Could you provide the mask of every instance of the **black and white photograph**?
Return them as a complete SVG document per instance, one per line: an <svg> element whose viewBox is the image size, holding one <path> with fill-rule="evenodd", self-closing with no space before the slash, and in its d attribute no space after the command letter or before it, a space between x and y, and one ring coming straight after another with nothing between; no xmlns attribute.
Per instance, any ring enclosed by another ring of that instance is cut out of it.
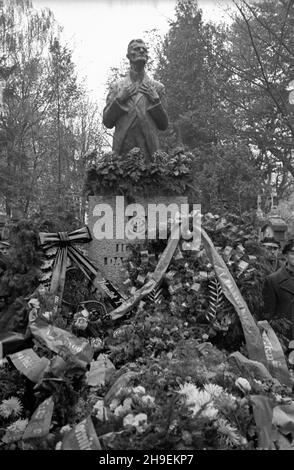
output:
<svg viewBox="0 0 294 470"><path fill-rule="evenodd" d="M0 451L19 451L10 455L33 460L41 451L63 462L67 455L48 451L97 451L79 458L76 463L136 469L146 465L208 466L212 455L222 463L238 454L217 451L245 451L239 456L265 456L251 451L294 450L294 0L0 0Z"/></svg>

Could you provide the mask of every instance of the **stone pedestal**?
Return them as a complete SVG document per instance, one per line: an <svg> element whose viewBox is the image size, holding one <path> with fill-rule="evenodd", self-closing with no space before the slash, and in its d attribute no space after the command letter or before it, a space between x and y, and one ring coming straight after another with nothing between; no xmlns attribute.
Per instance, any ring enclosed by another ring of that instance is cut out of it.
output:
<svg viewBox="0 0 294 470"><path fill-rule="evenodd" d="M128 256L130 244L136 244L143 245L148 235L143 235L144 231L144 225L150 229L149 234L152 228L158 228L159 224L164 225L164 212L166 211L167 216L172 216L176 212L181 212L181 205L187 205L187 197L173 196L166 196L144 199L136 198L135 203L128 205L126 199L121 196L90 196L89 201L88 224L93 240L89 245L89 256L99 269L104 277L108 279L123 291L125 291L123 270L123 260ZM130 236L135 235L132 229L137 214L140 219L136 218L137 224L137 230L141 233L140 238L130 240ZM157 209L160 210L160 216L153 217ZM136 206L139 212L135 211L135 205L141 205ZM106 238L101 239L104 232Z"/></svg>

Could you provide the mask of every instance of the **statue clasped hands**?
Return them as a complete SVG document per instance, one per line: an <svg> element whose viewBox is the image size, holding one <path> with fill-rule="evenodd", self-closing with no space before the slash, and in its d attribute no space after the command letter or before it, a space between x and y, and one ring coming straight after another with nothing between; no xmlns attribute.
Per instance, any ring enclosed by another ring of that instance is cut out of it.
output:
<svg viewBox="0 0 294 470"><path fill-rule="evenodd" d="M149 100L152 104L157 104L160 102L160 98L158 94L154 88L148 84L144 83L139 84L141 85L133 84L129 85L123 88L119 93L117 97L117 101L121 104L125 104L131 97L139 92L143 93Z"/></svg>
<svg viewBox="0 0 294 470"><path fill-rule="evenodd" d="M156 104L160 102L160 99L158 94L154 88L150 85L145 83L142 83L139 88L139 91L147 96L147 97L152 104Z"/></svg>
<svg viewBox="0 0 294 470"><path fill-rule="evenodd" d="M156 131L165 131L168 126L168 117L165 108L165 90L163 84L147 76L144 69L148 59L148 52L145 43L140 39L134 39L128 44L127 57L130 62L130 68L126 76L111 85L103 112L103 122L106 127L110 129L115 127L113 139L113 151L120 155L125 155L134 148L140 148L147 162L152 161L154 152L160 148L159 138Z"/></svg>
<svg viewBox="0 0 294 470"><path fill-rule="evenodd" d="M128 101L130 97L137 93L137 87L134 83L123 88L118 94L116 98L117 100L120 104L124 104Z"/></svg>

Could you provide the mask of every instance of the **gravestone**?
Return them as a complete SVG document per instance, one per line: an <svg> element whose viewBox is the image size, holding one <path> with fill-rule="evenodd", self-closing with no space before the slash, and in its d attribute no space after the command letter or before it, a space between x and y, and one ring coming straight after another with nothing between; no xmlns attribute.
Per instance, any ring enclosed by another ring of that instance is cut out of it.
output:
<svg viewBox="0 0 294 470"><path fill-rule="evenodd" d="M119 288L123 291L127 291L123 282L125 279L123 271L123 261L129 256L130 250L130 245L137 245L142 246L146 239L148 232L144 236L144 238L131 240L128 236L133 225L134 219L131 215L134 205L128 205L123 196L89 196L88 226L93 239L88 248L88 254L91 259L97 266L104 277L108 279ZM144 199L137 198L134 204L140 205L144 209L145 217L140 219L145 221L145 228L158 229L160 223L164 223L164 208L170 207L174 213L167 211L167 217L172 216L176 212L181 212L181 205L187 205L187 197L183 196L159 196L152 198ZM96 234L100 235L101 228L111 238L98 239ZM155 208L160 208L159 204L163 210L161 218L152 216L156 212ZM102 219L108 227L102 225Z"/></svg>

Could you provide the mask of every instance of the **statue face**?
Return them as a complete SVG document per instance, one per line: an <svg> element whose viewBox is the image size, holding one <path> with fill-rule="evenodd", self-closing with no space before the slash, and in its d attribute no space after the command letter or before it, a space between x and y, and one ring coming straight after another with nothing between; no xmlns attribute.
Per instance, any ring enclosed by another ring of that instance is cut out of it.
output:
<svg viewBox="0 0 294 470"><path fill-rule="evenodd" d="M131 65L133 63L142 63L145 65L148 59L148 54L146 45L142 42L137 42L137 41L133 43L132 43L128 50L128 52L127 56L130 61Z"/></svg>

